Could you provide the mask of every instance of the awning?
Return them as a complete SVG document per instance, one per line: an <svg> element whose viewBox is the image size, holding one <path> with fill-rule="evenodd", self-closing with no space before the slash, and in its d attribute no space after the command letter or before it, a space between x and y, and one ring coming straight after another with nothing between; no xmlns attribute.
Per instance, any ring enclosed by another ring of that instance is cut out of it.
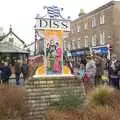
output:
<svg viewBox="0 0 120 120"><path fill-rule="evenodd" d="M8 43L10 42L6 42L2 43L1 41L0 46L0 53L21 53L28 54L29 52L24 49L18 48L20 47L14 46L15 45Z"/></svg>

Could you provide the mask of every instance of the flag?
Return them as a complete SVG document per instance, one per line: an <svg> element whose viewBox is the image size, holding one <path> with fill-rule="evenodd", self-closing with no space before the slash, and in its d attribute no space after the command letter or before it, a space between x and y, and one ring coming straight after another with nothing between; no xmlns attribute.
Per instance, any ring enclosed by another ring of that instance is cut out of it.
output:
<svg viewBox="0 0 120 120"><path fill-rule="evenodd" d="M60 12L60 8L56 7L58 6L53 6L51 7L47 7L47 11L50 18L54 18L59 17L61 16Z"/></svg>

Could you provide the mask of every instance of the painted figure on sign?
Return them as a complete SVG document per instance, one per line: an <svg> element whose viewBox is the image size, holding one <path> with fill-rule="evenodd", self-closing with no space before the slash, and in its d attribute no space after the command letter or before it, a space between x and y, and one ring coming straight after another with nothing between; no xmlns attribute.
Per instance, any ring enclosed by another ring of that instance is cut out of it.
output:
<svg viewBox="0 0 120 120"><path fill-rule="evenodd" d="M59 44L60 43L56 42L56 48L55 61L53 67L53 72L60 73L61 71L61 64L60 63L62 55L62 50L59 46Z"/></svg>
<svg viewBox="0 0 120 120"><path fill-rule="evenodd" d="M48 51L49 63L48 71L52 71L55 59L55 55L56 47L54 43L54 40L50 40L49 53Z"/></svg>
<svg viewBox="0 0 120 120"><path fill-rule="evenodd" d="M46 51L47 63L47 68L50 69L50 46L48 42L47 45Z"/></svg>

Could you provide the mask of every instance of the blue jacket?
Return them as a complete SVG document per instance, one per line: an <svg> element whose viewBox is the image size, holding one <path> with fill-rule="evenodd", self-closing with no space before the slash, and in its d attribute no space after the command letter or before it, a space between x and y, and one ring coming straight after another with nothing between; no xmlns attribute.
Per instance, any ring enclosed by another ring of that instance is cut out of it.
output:
<svg viewBox="0 0 120 120"><path fill-rule="evenodd" d="M28 65L27 64L23 64L22 67L22 72L23 74L27 74L28 72Z"/></svg>
<svg viewBox="0 0 120 120"><path fill-rule="evenodd" d="M11 75L11 70L9 66L4 66L3 69L2 76L3 80L5 78L9 78Z"/></svg>
<svg viewBox="0 0 120 120"><path fill-rule="evenodd" d="M0 69L0 80L3 76L3 66L1 64Z"/></svg>

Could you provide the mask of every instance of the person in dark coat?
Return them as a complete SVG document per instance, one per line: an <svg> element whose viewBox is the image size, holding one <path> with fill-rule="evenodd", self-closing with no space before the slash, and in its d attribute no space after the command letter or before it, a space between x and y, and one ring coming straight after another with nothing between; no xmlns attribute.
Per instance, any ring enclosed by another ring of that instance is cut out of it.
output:
<svg viewBox="0 0 120 120"><path fill-rule="evenodd" d="M81 58L81 62L80 60L81 64L84 64L85 67L87 63L87 61L83 55Z"/></svg>
<svg viewBox="0 0 120 120"><path fill-rule="evenodd" d="M21 69L21 73L22 71L24 81L27 79L28 75L28 65L26 60L25 60L22 65Z"/></svg>
<svg viewBox="0 0 120 120"><path fill-rule="evenodd" d="M2 61L0 61L0 82L2 82L3 76L3 72L4 62Z"/></svg>
<svg viewBox="0 0 120 120"><path fill-rule="evenodd" d="M16 85L19 85L20 84L20 80L21 68L20 60L17 60L15 64L15 73L16 81Z"/></svg>
<svg viewBox="0 0 120 120"><path fill-rule="evenodd" d="M11 71L10 67L9 67L7 62L5 62L4 65L3 69L2 78L3 84L8 84L9 82L9 78L11 75Z"/></svg>
<svg viewBox="0 0 120 120"><path fill-rule="evenodd" d="M95 56L96 70L96 75L95 84L98 85L100 84L101 78L104 72L103 63L102 57L100 55L96 54Z"/></svg>
<svg viewBox="0 0 120 120"><path fill-rule="evenodd" d="M119 83L119 75L118 74L120 70L120 62L118 59L117 61L117 56L116 55L112 55L111 60L110 59L108 67L109 77L109 81L110 85L111 85L116 88L119 89L120 88Z"/></svg>

